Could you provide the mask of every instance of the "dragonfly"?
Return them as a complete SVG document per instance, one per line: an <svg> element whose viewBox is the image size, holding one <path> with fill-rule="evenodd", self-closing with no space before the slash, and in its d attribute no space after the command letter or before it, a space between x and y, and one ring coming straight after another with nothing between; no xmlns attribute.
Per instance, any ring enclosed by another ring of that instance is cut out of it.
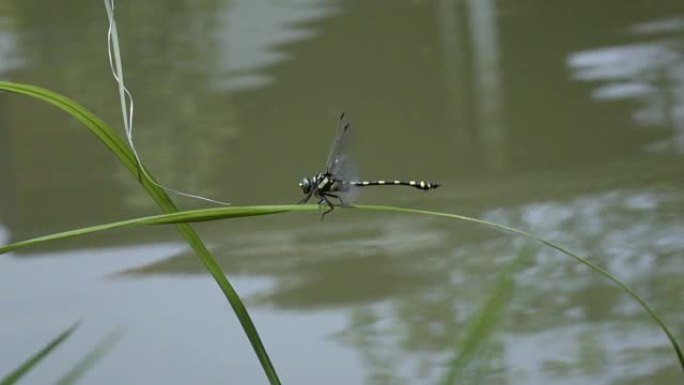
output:
<svg viewBox="0 0 684 385"><path fill-rule="evenodd" d="M328 157L325 170L311 177L304 177L298 185L306 196L297 203L302 204L307 202L313 197L319 199L318 204L327 206L327 210L322 213L321 220L329 213L335 209L332 199L338 200L340 206L348 206L356 195L357 188L371 186L407 186L426 191L437 188L441 185L432 181L418 180L358 180L356 167L350 156L350 123L342 112L337 123L337 133Z"/></svg>

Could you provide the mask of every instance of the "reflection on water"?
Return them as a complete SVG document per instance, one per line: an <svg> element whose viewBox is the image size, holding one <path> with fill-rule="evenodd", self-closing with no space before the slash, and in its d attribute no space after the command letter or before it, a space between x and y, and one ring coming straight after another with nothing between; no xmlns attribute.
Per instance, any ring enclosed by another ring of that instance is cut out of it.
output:
<svg viewBox="0 0 684 385"><path fill-rule="evenodd" d="M9 234L5 227L0 223L0 244L7 244L9 240L10 239Z"/></svg>
<svg viewBox="0 0 684 385"><path fill-rule="evenodd" d="M670 130L669 136L647 144L648 149L659 152L675 152L682 153L684 149L684 64L684 18L670 18L633 25L631 30L640 41L606 48L597 48L572 54L568 60L568 64L575 72L574 76L576 80L598 83L592 95L595 100L602 102L625 100L636 100L638 104L632 113L633 120L640 125L648 127L663 128ZM672 32L679 36L674 39Z"/></svg>
<svg viewBox="0 0 684 385"><path fill-rule="evenodd" d="M539 233L591 259L623 279L648 300L682 340L684 220L684 144L684 2L661 0L662 8L647 0L597 6L594 1L553 2L440 1L350 2L172 1L162 8L152 4L117 5L127 81L136 99L136 141L151 171L163 184L237 203L292 203L301 198L297 182L325 158L337 115L344 109L353 115L361 177L427 177L445 184L432 195L394 189L365 190L360 201L464 213ZM396 384L435 383L577 384L674 383L681 377L667 341L634 301L575 261L542 247L527 256L525 240L479 227L432 218L340 209L321 222L317 214L264 217L197 225L249 308L284 383ZM174 229L161 227L55 244L62 251L0 256L0 304L11 311L1 313L0 359L2 374L71 321L85 317L83 336L36 377L47 383L113 327L125 325L127 336L92 373L94 383L189 383L210 372L201 382L260 383L264 379L239 326L200 263L182 246L166 242ZM0 214L9 241L58 230L156 212L135 183L89 135L54 110L12 95L0 95ZM105 13L98 2L71 0L67 4L0 0L0 68L3 78L40 84L74 97L111 122L118 122L116 94L107 66ZM490 303L498 305L475 342L468 339L473 322ZM157 356L160 369L139 365ZM164 242L139 240L152 232ZM472 358L454 370L463 354Z"/></svg>
<svg viewBox="0 0 684 385"><path fill-rule="evenodd" d="M0 75L22 66L22 64L17 51L17 44L15 36L7 25L10 21L6 18L0 15Z"/></svg>
<svg viewBox="0 0 684 385"><path fill-rule="evenodd" d="M285 51L277 48L285 45L294 44L302 40L315 38L316 30L305 26L324 17L329 17L336 9L333 4L310 0L299 0L280 3L264 0L237 0L229 3L219 14L219 25L216 32L217 49L219 50L219 68L215 86L229 91L237 91L265 87L278 80L265 69L291 59Z"/></svg>

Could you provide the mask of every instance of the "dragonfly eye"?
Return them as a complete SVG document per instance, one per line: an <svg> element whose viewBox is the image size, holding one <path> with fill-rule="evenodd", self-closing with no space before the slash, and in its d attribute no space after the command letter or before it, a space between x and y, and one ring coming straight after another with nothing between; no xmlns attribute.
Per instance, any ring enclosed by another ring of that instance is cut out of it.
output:
<svg viewBox="0 0 684 385"><path fill-rule="evenodd" d="M304 177L299 184L299 186L302 190L304 194L308 194L311 191L312 185L310 178Z"/></svg>

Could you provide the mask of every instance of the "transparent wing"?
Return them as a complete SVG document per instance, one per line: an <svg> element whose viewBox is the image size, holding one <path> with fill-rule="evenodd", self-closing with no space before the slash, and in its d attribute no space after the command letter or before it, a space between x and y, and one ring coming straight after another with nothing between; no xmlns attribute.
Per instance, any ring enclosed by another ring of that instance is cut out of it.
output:
<svg viewBox="0 0 684 385"><path fill-rule="evenodd" d="M346 181L354 181L358 180L358 168L353 159L352 152L351 127L349 121L342 112L337 124L337 133L327 160L326 171L331 174L334 178ZM354 186L346 186L347 188L336 193L346 202L344 203L351 203L358 194L358 189Z"/></svg>
<svg viewBox="0 0 684 385"><path fill-rule="evenodd" d="M351 146L350 123L343 112L337 122L337 132L327 160L326 171L331 174L339 178L345 171L345 167L349 165L350 160Z"/></svg>

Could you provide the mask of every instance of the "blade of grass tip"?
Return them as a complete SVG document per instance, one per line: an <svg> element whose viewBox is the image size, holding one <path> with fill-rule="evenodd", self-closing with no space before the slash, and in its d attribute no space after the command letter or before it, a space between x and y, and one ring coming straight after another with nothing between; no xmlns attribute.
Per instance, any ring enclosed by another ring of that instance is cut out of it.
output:
<svg viewBox="0 0 684 385"><path fill-rule="evenodd" d="M184 223L199 222L223 219L276 214L294 211L318 211L318 207L313 205L267 205L263 206L236 206L206 209L202 209L143 217L82 228L51 234L0 246L0 255L26 247L35 246L48 242L73 238L110 230L151 225L162 225Z"/></svg>
<svg viewBox="0 0 684 385"><path fill-rule="evenodd" d="M461 339L456 347L458 352L448 365L449 370L441 383L446 385L462 383L462 371L476 356L477 351L486 343L494 330L506 305L512 296L515 289L513 275L520 269L524 262L529 261L532 255L538 251L539 245L528 244L521 248L515 258L499 276L496 286L487 299L480 308L471 318Z"/></svg>
<svg viewBox="0 0 684 385"><path fill-rule="evenodd" d="M64 111L82 123L105 144L108 148L139 182L164 213L173 213L178 211L175 205L163 189L157 187L153 178L139 178L139 167L134 156L125 143L116 133L113 129L88 110L74 101L64 96L40 87L17 83L0 81L0 89L28 96L44 101ZM184 223L176 224L178 230L188 243L218 285L234 311L269 381L273 385L280 384L277 374L255 327L241 299L221 270L218 264L192 227Z"/></svg>
<svg viewBox="0 0 684 385"><path fill-rule="evenodd" d="M453 214L384 206L359 205L354 207L361 209L395 212L400 212L451 218L478 224L521 235L539 242L557 250L588 266L594 271L615 283L624 291L639 303L664 332L674 348L681 367L684 371L684 356L679 344L669 329L652 308L635 292L625 284L603 269L561 246L530 233L520 230L484 220ZM272 209L281 208L286 211L303 210L311 210L317 207L313 205L292 205L288 206L257 206L244 209L252 209L259 207ZM35 239L15 244L0 247L0 254L4 252L38 242L42 239ZM162 215L148 220L150 224L173 223L172 215L166 216ZM210 215L206 213L193 218L185 218L189 220L208 220L219 219L223 215ZM242 209L238 207L229 208L209 209L206 212L226 210ZM110 224L102 227L116 228L123 226L119 224ZM66 237L71 235L62 233L57 237ZM48 236L43 238L55 238Z"/></svg>
<svg viewBox="0 0 684 385"><path fill-rule="evenodd" d="M669 340L675 352L681 368L684 372L684 354L680 345L669 329L651 306L627 285L604 269L564 247L534 234L530 233L514 228L488 221L454 214L440 212L374 205L355 205L354 208L378 211L393 212L399 212L450 218L486 226L492 228L520 235L539 242L560 252L589 267L591 270L618 285L622 290L639 303L644 310L661 329Z"/></svg>
<svg viewBox="0 0 684 385"><path fill-rule="evenodd" d="M14 384L27 373L45 358L57 347L61 344L76 330L80 323L76 323L65 330L59 335L51 341L35 354L24 362L18 368L11 372L0 381L0 385L9 385Z"/></svg>
<svg viewBox="0 0 684 385"><path fill-rule="evenodd" d="M59 380L55 383L58 385L68 385L75 384L86 373L105 357L122 337L123 333L121 329L117 329L106 336Z"/></svg>

